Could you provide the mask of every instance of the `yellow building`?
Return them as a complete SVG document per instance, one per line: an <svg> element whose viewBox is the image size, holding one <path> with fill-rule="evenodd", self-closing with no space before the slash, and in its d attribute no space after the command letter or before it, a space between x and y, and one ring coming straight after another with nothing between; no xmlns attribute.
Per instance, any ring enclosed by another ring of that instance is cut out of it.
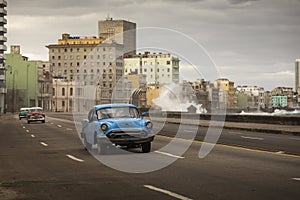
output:
<svg viewBox="0 0 300 200"><path fill-rule="evenodd" d="M236 108L235 95L234 82L231 81L225 78L221 78L216 80L215 79L214 86L216 88L221 89L219 95L219 103L222 109L223 108L227 108L225 107L226 105L228 109L231 109Z"/></svg>

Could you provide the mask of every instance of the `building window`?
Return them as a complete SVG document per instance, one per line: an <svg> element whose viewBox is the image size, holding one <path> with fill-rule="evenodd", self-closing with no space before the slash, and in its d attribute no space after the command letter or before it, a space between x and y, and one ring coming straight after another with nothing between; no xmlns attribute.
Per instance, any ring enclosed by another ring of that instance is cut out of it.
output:
<svg viewBox="0 0 300 200"><path fill-rule="evenodd" d="M62 107L65 107L65 101L63 99L62 103Z"/></svg>
<svg viewBox="0 0 300 200"><path fill-rule="evenodd" d="M73 96L73 88L71 86L70 91L70 96Z"/></svg>
<svg viewBox="0 0 300 200"><path fill-rule="evenodd" d="M62 96L65 96L65 88L62 88Z"/></svg>
<svg viewBox="0 0 300 200"><path fill-rule="evenodd" d="M64 52L67 52L67 49L65 47Z"/></svg>
<svg viewBox="0 0 300 200"><path fill-rule="evenodd" d="M55 94L55 88L52 88L52 93L54 97Z"/></svg>
<svg viewBox="0 0 300 200"><path fill-rule="evenodd" d="M170 65L170 61L167 61L166 64L169 65Z"/></svg>

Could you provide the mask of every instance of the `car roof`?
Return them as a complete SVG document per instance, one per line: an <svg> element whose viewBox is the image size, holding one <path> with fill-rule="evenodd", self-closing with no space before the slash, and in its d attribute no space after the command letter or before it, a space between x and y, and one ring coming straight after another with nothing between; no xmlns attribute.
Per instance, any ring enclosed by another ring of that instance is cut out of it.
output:
<svg viewBox="0 0 300 200"><path fill-rule="evenodd" d="M22 108L19 109L21 110L29 110L31 108L24 107Z"/></svg>
<svg viewBox="0 0 300 200"><path fill-rule="evenodd" d="M96 110L108 108L113 108L128 107L132 107L136 108L136 106L132 104L102 104L100 105L95 105L94 107Z"/></svg>

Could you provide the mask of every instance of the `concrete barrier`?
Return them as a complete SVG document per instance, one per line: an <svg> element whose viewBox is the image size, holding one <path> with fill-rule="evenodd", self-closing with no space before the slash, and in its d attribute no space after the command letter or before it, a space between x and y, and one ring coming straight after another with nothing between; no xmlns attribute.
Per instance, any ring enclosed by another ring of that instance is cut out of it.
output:
<svg viewBox="0 0 300 200"><path fill-rule="evenodd" d="M272 116L252 115L248 115L230 114L226 114L225 119L226 122L235 122L256 123L271 124L286 125L300 125L300 116ZM164 113L159 112L153 113L152 111L151 115L157 117L179 118L192 119L198 118L202 120L211 120L212 115L210 114L197 114L182 112L184 113L178 112L162 112ZM215 119L213 120L223 120L224 116L225 115L219 114L215 114L213 118Z"/></svg>

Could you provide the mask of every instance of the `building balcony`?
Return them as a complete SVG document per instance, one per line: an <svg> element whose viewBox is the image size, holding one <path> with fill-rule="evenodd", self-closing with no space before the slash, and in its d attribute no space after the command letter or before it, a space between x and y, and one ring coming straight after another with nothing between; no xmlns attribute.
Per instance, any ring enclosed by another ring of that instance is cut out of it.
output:
<svg viewBox="0 0 300 200"><path fill-rule="evenodd" d="M0 25L0 32L7 33L7 28L6 28L2 26L2 28Z"/></svg>
<svg viewBox="0 0 300 200"><path fill-rule="evenodd" d="M0 45L0 49L6 51L7 49L6 45Z"/></svg>
<svg viewBox="0 0 300 200"><path fill-rule="evenodd" d="M5 0L0 0L0 5L5 5L3 6L7 7L7 1Z"/></svg>
<svg viewBox="0 0 300 200"><path fill-rule="evenodd" d="M0 14L8 15L7 14L7 10L4 8L0 8ZM1 4L1 3L0 2L0 4Z"/></svg>
<svg viewBox="0 0 300 200"><path fill-rule="evenodd" d="M7 19L3 17L0 17L0 25L2 23L3 24L7 24Z"/></svg>
<svg viewBox="0 0 300 200"><path fill-rule="evenodd" d="M0 35L0 41L6 42L7 41L7 37Z"/></svg>

